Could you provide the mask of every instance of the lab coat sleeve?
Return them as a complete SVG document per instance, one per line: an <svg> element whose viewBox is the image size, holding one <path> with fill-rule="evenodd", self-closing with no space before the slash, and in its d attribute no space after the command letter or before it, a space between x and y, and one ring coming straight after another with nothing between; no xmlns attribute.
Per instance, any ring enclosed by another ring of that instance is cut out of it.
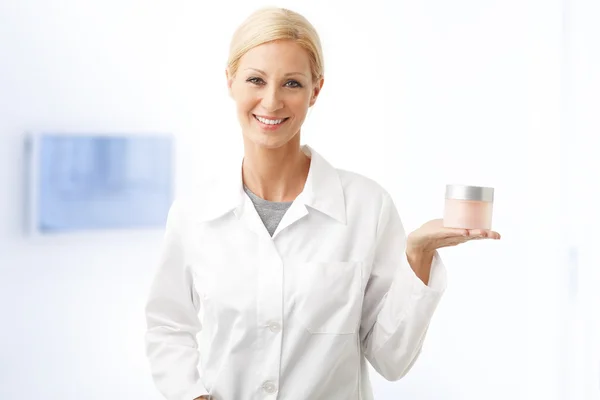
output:
<svg viewBox="0 0 600 400"><path fill-rule="evenodd" d="M145 309L147 328L145 337L146 351L155 385L167 400L192 400L208 393L199 378L198 364L199 360L196 337L201 328L198 316L198 296L193 286L191 274L185 263L182 235L182 220L181 211L176 200L171 207L169 212L158 265L151 286Z"/></svg>
<svg viewBox="0 0 600 400"><path fill-rule="evenodd" d="M407 374L419 356L431 319L446 287L446 271L437 251L434 256L428 285L424 284L411 269L405 253L406 245L406 235L399 215L393 201L388 193L384 193L373 256L373 261L365 290L360 331L361 344L365 356L377 372L390 381L398 380Z"/></svg>

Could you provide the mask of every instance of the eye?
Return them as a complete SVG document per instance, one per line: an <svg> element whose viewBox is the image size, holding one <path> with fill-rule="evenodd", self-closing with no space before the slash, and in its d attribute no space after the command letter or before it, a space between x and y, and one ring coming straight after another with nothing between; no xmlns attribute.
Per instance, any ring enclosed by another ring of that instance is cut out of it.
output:
<svg viewBox="0 0 600 400"><path fill-rule="evenodd" d="M301 88L302 86L299 82L294 80L289 80L291 81L286 82L286 86L288 87L295 88Z"/></svg>
<svg viewBox="0 0 600 400"><path fill-rule="evenodd" d="M246 82L249 82L254 84L257 85L263 84L264 82L261 78L257 77L251 77L247 79Z"/></svg>

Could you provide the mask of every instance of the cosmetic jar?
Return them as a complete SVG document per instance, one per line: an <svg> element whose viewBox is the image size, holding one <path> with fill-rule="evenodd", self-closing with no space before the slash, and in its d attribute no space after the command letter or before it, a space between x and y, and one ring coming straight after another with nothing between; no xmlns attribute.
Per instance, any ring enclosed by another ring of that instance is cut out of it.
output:
<svg viewBox="0 0 600 400"><path fill-rule="evenodd" d="M494 189L489 187L472 186L462 185L446 185L444 217L444 227L470 229L481 229L490 230L492 222L493 203L494 197Z"/></svg>

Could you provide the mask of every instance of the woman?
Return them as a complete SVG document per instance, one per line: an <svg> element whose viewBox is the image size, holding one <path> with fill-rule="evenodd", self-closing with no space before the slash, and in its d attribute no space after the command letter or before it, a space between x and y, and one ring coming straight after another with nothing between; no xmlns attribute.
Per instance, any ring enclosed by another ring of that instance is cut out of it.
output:
<svg viewBox="0 0 600 400"><path fill-rule="evenodd" d="M378 183L358 174L334 168L310 146L300 144L300 130L308 110L316 101L323 86L323 58L317 32L301 15L285 9L269 8L255 12L242 24L233 37L226 74L229 91L236 104L244 142L244 156L232 176L219 176L218 181L202 186L196 196L177 200L169 212L163 254L147 303L147 351L155 384L166 398L174 400L208 399L231 400L274 398L289 400L373 399L366 360L387 380L398 380L407 373L419 355L428 326L445 287L445 270L435 249L481 238L500 238L498 232L444 229L440 220L432 220L407 236L390 195Z"/></svg>

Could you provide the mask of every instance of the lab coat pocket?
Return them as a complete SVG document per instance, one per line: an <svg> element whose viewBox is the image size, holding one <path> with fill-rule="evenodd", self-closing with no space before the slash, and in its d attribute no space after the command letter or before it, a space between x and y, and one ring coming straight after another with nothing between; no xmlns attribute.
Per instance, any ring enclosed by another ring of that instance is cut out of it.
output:
<svg viewBox="0 0 600 400"><path fill-rule="evenodd" d="M294 285L298 284L298 290L295 301L297 319L302 322L308 331L314 334L355 334L359 328L362 303L362 262L356 261L349 262L345 261L329 261L327 262L308 262L302 263L294 268Z"/></svg>

